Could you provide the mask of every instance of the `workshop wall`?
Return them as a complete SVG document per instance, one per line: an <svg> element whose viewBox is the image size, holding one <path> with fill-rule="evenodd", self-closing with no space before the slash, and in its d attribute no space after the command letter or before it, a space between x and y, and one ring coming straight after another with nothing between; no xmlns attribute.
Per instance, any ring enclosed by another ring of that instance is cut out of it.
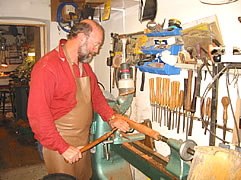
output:
<svg viewBox="0 0 241 180"><path fill-rule="evenodd" d="M166 17L166 29L168 19L174 18L180 20L183 24L206 17L211 16L216 14L218 19L224 43L227 48L235 46L241 47L241 38L240 34L241 30L241 25L237 19L240 15L241 1L225 5L206 5L199 2L201 1L179 0L170 1L158 1L158 12L155 21L161 24ZM151 108L149 98L149 85L148 80L149 78L164 77L166 76L147 73L146 72L145 91L141 92L140 87L141 74L139 70L138 74L137 87L137 95L133 102L131 119L141 122L145 119L151 119ZM124 26L123 33L132 33L134 32L143 31L146 26L147 22L140 23L138 19L138 6L134 6L126 9L124 16ZM108 55L108 45L111 50L110 38L106 33L105 45L102 51L107 51L99 58L103 60L97 62L95 68L100 81L104 82L105 87L109 87L108 75L109 71L106 67L106 58ZM198 145L205 146L209 144L209 132L205 136L200 121L195 121L194 124L193 135L189 138L196 141ZM223 109L221 102L221 96L227 96L227 92L225 83L226 79L222 77L219 84L218 113L218 124L222 125ZM166 127L160 127L158 123L153 122L153 128L158 131L163 135L169 138L172 138L185 140L185 133L176 134L176 131L168 131ZM109 32L120 33L119 28L120 22L116 20L116 15L115 18L111 17L110 20L103 23L106 31ZM184 68L179 76L168 76L172 81L177 80L181 82L181 87L183 87L183 78L187 78L187 70ZM165 143L159 142L156 145L157 151L165 155L169 154L169 148ZM233 86L229 88L232 96L232 102L235 109L235 106L237 95L236 91ZM208 83L212 80L208 74L206 81L202 81L201 95L202 95ZM230 107L228 109L229 112L228 127L233 128L233 122ZM200 117L199 105L200 98L197 102L197 112L195 116ZM226 140L231 141L232 137L232 133L228 133L226 139ZM217 128L217 135L222 137L222 130ZM217 139L216 144L221 143ZM209 92L208 97L212 96ZM120 12L119 16L123 16ZM223 59L227 61L231 59ZM117 22L118 26L116 27ZM118 30L114 30L118 28Z"/></svg>
<svg viewBox="0 0 241 180"><path fill-rule="evenodd" d="M241 1L225 5L206 5L197 0L193 1L187 0L174 0L170 1L158 0L158 11L155 21L159 23L163 22L165 17L168 22L168 19L173 18L179 19L183 24L212 15L216 14L218 18L224 43L228 47L236 46L241 47L241 38L240 34L241 30L241 25L236 18L240 15ZM146 26L147 22L140 23L138 19L138 5L130 8L125 9L125 12L121 11L112 11L110 18L110 20L101 22L105 30L105 42L99 55L95 57L93 66L99 80L106 88L106 90L109 90L109 76L110 72L109 67L106 66L106 59L109 55L109 52L112 48L110 33L112 32L121 34L124 33L131 33L141 31L143 31ZM6 1L1 1L0 4L1 8L0 17L23 18L34 18L49 21L50 25L50 50L56 47L60 38L65 38L67 34L57 28L57 22L50 22L51 17L50 10L50 0L41 0L37 1L33 0L10 0ZM131 118L140 122L151 117L151 110L149 98L149 87L148 78L163 76L146 73L145 90L144 92L139 92L141 72L138 72L137 89L137 95L132 105L132 113ZM200 145L208 145L209 139L209 132L205 137L203 134L203 130L200 122L194 122L194 135L190 138L195 140ZM153 123L153 128L169 138L181 139L185 140L185 133L177 135L174 131L168 131L166 127L159 127L158 123ZM220 101L222 96L226 95L225 78L220 79L219 101L218 108L218 123L222 124L222 105ZM163 143L156 143L157 150L165 155L169 154L169 148ZM180 76L170 76L171 80L177 80L181 81L181 88L183 85L182 81L184 77L187 77L187 71L182 69ZM233 103L235 105L237 95L236 91L231 91ZM205 88L211 78L208 76L206 81L202 81L202 87ZM229 128L233 128L232 120L230 117L228 124ZM231 141L231 133L227 133L227 140ZM112 89L112 93L116 96L118 91L116 89ZM222 135L222 131L218 129L216 134ZM230 107L229 110L229 116L231 116ZM196 116L199 116L198 111ZM203 88L201 94L202 94L204 90Z"/></svg>

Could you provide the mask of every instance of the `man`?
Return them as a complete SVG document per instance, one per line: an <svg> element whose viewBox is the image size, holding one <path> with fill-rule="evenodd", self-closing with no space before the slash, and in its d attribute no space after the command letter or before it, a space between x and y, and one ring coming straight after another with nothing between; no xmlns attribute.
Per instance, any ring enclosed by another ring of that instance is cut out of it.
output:
<svg viewBox="0 0 241 180"><path fill-rule="evenodd" d="M111 127L115 127L124 132L129 131L129 125L125 121L115 118L113 110L109 106L104 97L97 83L97 79L88 63L93 56L98 53L103 41L104 32L100 25L91 20L87 19L73 26L67 40L60 40L59 46L43 57L35 64L31 74L31 78L30 91L28 105L28 116L31 127L36 139L43 145L43 154L45 163L49 174L56 173L65 173L76 177L81 180L89 180L92 174L91 167L90 153L86 152L81 154L78 148L89 144L89 132L92 121L93 110L101 115L103 120L108 121ZM65 158L69 163L64 162Z"/></svg>

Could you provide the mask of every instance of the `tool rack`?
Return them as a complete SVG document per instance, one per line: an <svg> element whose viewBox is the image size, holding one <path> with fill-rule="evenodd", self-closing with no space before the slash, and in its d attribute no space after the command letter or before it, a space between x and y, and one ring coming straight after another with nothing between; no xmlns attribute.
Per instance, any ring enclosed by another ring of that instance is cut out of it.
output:
<svg viewBox="0 0 241 180"><path fill-rule="evenodd" d="M212 68L214 77L218 75L217 79L214 82L212 88L212 99L211 104L212 104L210 128L210 129L211 132L215 132L213 133L216 134L216 130L217 124L216 126L217 115L217 111L218 95L218 91L219 79L227 70L232 69L241 69L241 63L227 62L220 62L222 63L217 63L213 64ZM215 136L211 133L210 132L209 145L211 146L215 146Z"/></svg>

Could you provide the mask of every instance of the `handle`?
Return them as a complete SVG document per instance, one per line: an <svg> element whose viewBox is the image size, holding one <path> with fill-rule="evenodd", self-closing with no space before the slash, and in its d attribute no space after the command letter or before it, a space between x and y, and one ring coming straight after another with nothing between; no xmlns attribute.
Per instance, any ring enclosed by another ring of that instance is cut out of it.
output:
<svg viewBox="0 0 241 180"><path fill-rule="evenodd" d="M183 110L186 110L186 103L187 93L187 89L188 79L185 78L184 81L184 95L183 106Z"/></svg>
<svg viewBox="0 0 241 180"><path fill-rule="evenodd" d="M191 96L192 88L192 84L193 70L188 70L188 77L187 90L186 105L185 109L188 111L192 110L191 109Z"/></svg>
<svg viewBox="0 0 241 180"><path fill-rule="evenodd" d="M226 96L222 97L222 100L221 101L224 109L223 114L223 119L226 124L228 117L227 110L229 103L229 98Z"/></svg>
<svg viewBox="0 0 241 180"><path fill-rule="evenodd" d="M159 104L161 104L161 84L162 78L161 77L157 77L156 80L156 102Z"/></svg>
<svg viewBox="0 0 241 180"><path fill-rule="evenodd" d="M154 89L154 78L150 78L149 81L150 95L150 102L151 104L155 102L155 98Z"/></svg>
<svg viewBox="0 0 241 180"><path fill-rule="evenodd" d="M144 91L145 77L145 72L142 72L141 84L140 91Z"/></svg>
<svg viewBox="0 0 241 180"><path fill-rule="evenodd" d="M160 138L160 133L142 124L140 124L136 122L131 120L127 117L120 116L119 118L126 121L131 127L140 132L155 139L155 140L159 140ZM120 115L114 115L118 117Z"/></svg>
<svg viewBox="0 0 241 180"><path fill-rule="evenodd" d="M196 94L197 84L197 77L195 77L194 88L192 101L191 106L191 112L194 113L196 112L196 104L197 98Z"/></svg>
<svg viewBox="0 0 241 180"><path fill-rule="evenodd" d="M175 107L180 107L179 104L179 96L180 82L178 81L174 82L176 83L175 92Z"/></svg>
<svg viewBox="0 0 241 180"><path fill-rule="evenodd" d="M184 97L184 91L182 90L180 90L179 97L179 108L181 109L183 105Z"/></svg>

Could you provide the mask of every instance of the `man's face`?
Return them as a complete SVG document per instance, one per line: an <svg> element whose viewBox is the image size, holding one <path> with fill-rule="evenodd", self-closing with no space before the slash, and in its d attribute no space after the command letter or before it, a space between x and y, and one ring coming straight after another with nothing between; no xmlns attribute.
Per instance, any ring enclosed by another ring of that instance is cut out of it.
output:
<svg viewBox="0 0 241 180"><path fill-rule="evenodd" d="M87 39L86 43L79 48L78 55L79 62L84 63L90 63L94 55L98 54L100 48L103 42L103 32L101 30L97 30L99 31L93 32L87 38Z"/></svg>

